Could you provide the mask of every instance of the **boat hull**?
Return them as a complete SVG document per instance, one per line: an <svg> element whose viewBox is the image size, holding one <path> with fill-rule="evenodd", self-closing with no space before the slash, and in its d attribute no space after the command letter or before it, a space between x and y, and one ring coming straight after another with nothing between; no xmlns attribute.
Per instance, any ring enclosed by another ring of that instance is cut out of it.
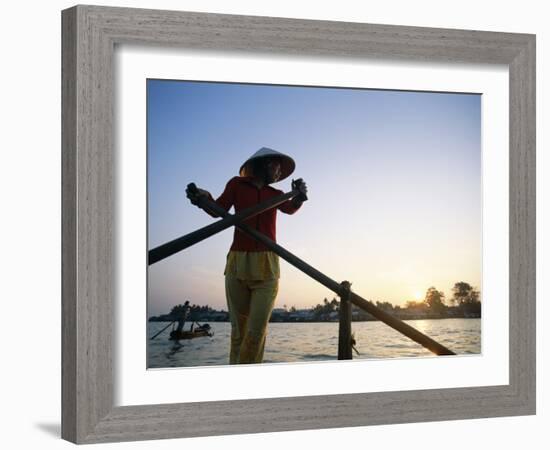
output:
<svg viewBox="0 0 550 450"><path fill-rule="evenodd" d="M206 330L183 331L177 332L179 331L175 330L170 333L170 340L183 340L192 339L200 337L211 337L213 334Z"/></svg>

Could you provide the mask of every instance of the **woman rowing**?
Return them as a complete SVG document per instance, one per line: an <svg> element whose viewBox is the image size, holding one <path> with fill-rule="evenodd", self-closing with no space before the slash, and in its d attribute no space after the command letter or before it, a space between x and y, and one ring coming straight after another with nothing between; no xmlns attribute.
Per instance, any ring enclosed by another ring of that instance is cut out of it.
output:
<svg viewBox="0 0 550 450"><path fill-rule="evenodd" d="M249 363L261 363L263 359L268 324L278 291L280 272L278 255L271 251L264 245L235 227L233 242L227 256L225 270L225 291L231 325L230 364ZM233 206L237 212L284 193L269 185L289 177L295 168L295 162L291 157L275 150L263 147L242 164L239 171L240 175L229 180L221 196L214 201L227 211ZM242 222L268 236L271 240L276 241L276 209L288 214L294 214L302 205L307 193L307 185L300 179L293 182L293 189L299 189L301 194L275 208L266 211ZM187 192L189 199L196 205L199 196L203 195L213 200L210 192L200 189L195 193ZM217 216L205 209L211 216Z"/></svg>

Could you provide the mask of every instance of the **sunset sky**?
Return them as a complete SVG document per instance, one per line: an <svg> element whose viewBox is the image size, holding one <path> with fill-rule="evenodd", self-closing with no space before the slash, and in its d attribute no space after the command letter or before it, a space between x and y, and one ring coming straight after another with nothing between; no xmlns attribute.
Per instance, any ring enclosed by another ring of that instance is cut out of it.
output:
<svg viewBox="0 0 550 450"><path fill-rule="evenodd" d="M431 285L450 296L453 283L464 280L481 290L481 95L302 87L148 80L148 229L149 249L211 223L214 219L189 203L185 196L186 185L191 182L219 197L227 181L238 173L239 166L259 148L266 146L291 155L297 163L295 174L273 186L286 192L290 190L291 178L302 178L307 182L309 199L296 214L289 216L278 212L277 242L336 281L349 280L354 291L367 299L401 304L422 297ZM226 310L223 270L233 234L232 228L149 267L148 316L168 312L173 305L186 301ZM310 307L336 295L281 259L280 289L275 307Z"/></svg>

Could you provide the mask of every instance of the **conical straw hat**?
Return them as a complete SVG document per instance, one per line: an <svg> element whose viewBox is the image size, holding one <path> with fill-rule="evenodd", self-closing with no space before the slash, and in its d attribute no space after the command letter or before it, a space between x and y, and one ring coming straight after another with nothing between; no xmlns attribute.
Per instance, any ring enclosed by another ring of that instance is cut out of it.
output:
<svg viewBox="0 0 550 450"><path fill-rule="evenodd" d="M281 165L281 177L276 181L280 181L291 175L295 169L295 161L291 157L287 155L272 149L265 147L263 147L257 151L242 164L239 171L240 175L244 176L245 171L244 170L245 166L250 162L257 159L264 158L269 158L271 157L276 158L280 161Z"/></svg>

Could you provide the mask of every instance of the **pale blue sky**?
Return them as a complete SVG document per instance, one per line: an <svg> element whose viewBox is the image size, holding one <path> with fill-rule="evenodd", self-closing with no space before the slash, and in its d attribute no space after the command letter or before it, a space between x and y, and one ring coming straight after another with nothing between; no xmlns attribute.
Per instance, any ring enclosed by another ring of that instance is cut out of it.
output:
<svg viewBox="0 0 550 450"><path fill-rule="evenodd" d="M480 95L280 86L148 80L148 207L149 249L212 222L212 218L189 203L185 196L185 187L190 181L218 196L229 179L236 175L241 163L263 145L291 155L298 165L291 178L302 177L308 184L310 200L292 217L278 212L278 243L338 281L349 279L354 290L368 299L402 303L424 293L432 284L449 295L455 281L466 281L481 288L481 99ZM149 315L159 314L184 301L225 309L223 270L233 231L229 229L149 268ZM276 306L309 307L334 294L281 260L281 286ZM285 192L290 189L290 178L274 185Z"/></svg>

